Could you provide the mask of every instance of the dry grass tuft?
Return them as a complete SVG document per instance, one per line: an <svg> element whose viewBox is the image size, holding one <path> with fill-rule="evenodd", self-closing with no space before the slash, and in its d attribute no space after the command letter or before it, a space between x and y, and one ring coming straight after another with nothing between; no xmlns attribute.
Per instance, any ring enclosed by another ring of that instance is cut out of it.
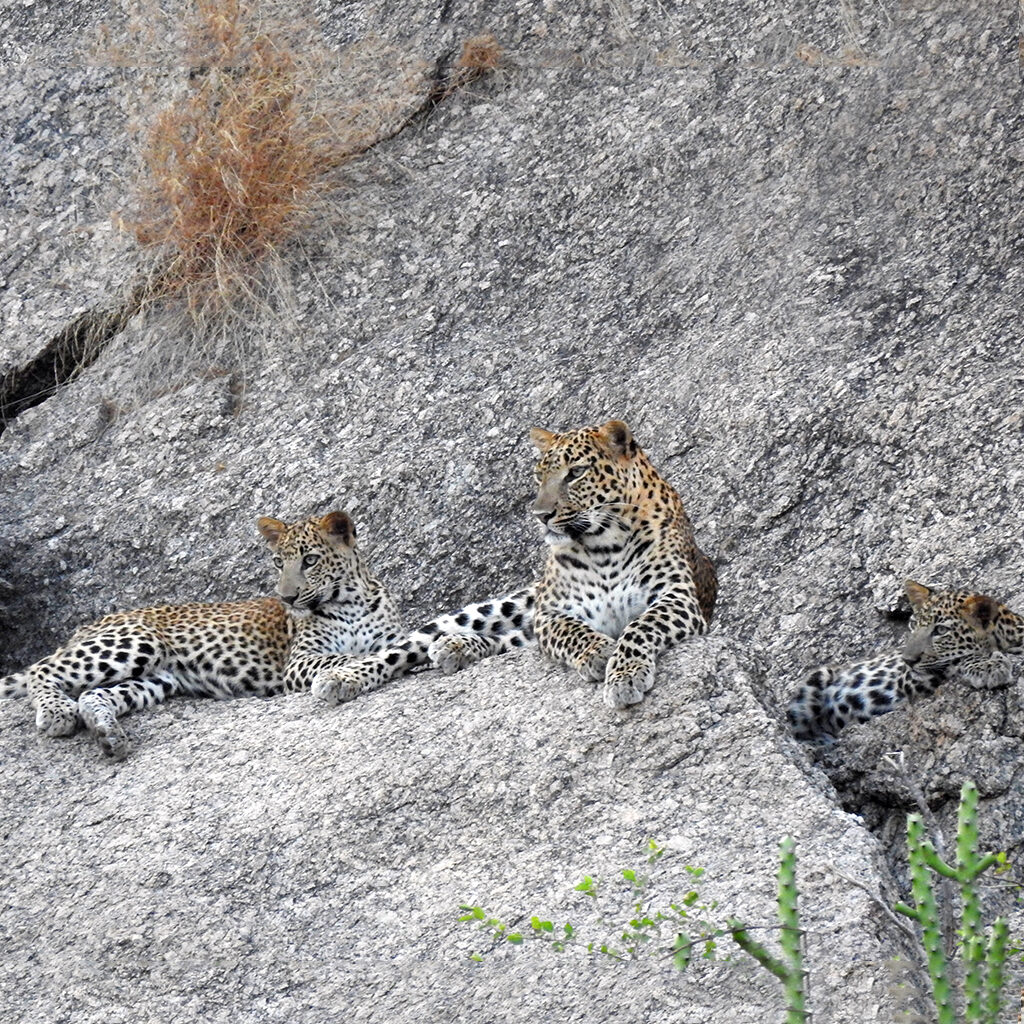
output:
<svg viewBox="0 0 1024 1024"><path fill-rule="evenodd" d="M461 55L453 66L441 95L444 98L487 75L497 71L501 66L504 53L496 38L491 34L484 34L468 38L464 43Z"/></svg>
<svg viewBox="0 0 1024 1024"><path fill-rule="evenodd" d="M243 0L188 0L170 21L154 0L126 0L132 7L118 31L107 31L103 47L107 63L172 73L179 80L176 96L166 100L167 75L156 77L165 99L141 112L140 175L131 200L116 220L133 236L153 267L144 307L171 313L150 329L137 347L148 351L163 380L212 366L245 366L254 340L288 330L292 267L319 234L337 225L337 208L329 201L346 182L341 171L347 163L426 113L449 95L499 67L503 51L492 35L467 39L460 57L447 72L373 38L336 53L323 44L315 27L295 10L300 0L266 0L258 7Z"/></svg>
<svg viewBox="0 0 1024 1024"><path fill-rule="evenodd" d="M498 69L501 63L503 55L503 50L493 34L485 34L472 37L465 41L461 55L457 63L458 68L482 74L492 72Z"/></svg>
<svg viewBox="0 0 1024 1024"><path fill-rule="evenodd" d="M266 307L280 277L285 250L308 228L324 195L339 185L335 172L352 156L368 148L384 118L322 104L314 89L324 80L324 54L303 53L276 34L240 0L196 0L193 19L185 22L182 44L189 76L186 92L155 115L145 135L142 156L143 169L133 211L122 220L145 250L155 254L159 268L153 299L180 298L196 328L201 331L239 309Z"/></svg>

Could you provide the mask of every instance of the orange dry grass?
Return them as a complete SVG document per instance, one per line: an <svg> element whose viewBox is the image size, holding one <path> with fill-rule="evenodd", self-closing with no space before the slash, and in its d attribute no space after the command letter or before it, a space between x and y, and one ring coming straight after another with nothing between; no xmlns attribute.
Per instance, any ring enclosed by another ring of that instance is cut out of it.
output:
<svg viewBox="0 0 1024 1024"><path fill-rule="evenodd" d="M226 329L226 321L268 312L286 302L289 286L287 252L317 220L330 224L328 194L343 184L337 172L346 163L397 132L457 90L499 67L503 51L491 34L470 38L443 81L431 83L424 61L371 38L336 55L315 42L315 31L296 14L297 0L251 0L269 6L249 7L246 0L186 0L184 13L160 32L161 10L150 0L128 0L137 10L127 23L127 40L119 46L107 40L104 48L117 62L131 67L149 52L189 69L186 91L158 113L147 112L140 183L128 212L119 220L153 258L154 269L145 304L169 298L188 313L193 338L217 332L224 338L242 333Z"/></svg>
<svg viewBox="0 0 1024 1024"><path fill-rule="evenodd" d="M500 65L503 54L502 48L493 34L486 34L472 37L464 41L462 53L456 67L482 73L492 72L497 69Z"/></svg>
<svg viewBox="0 0 1024 1024"><path fill-rule="evenodd" d="M504 52L492 33L471 37L464 42L460 57L455 63L440 93L440 99L444 99L460 89L497 70L500 66Z"/></svg>
<svg viewBox="0 0 1024 1024"><path fill-rule="evenodd" d="M326 119L314 110L302 83L300 63L290 49L254 28L240 0L199 0L186 51L192 64L189 92L157 115L148 132L143 156L144 172L136 217L128 223L142 246L156 249L164 258L154 297L181 295L197 323L218 316L238 303L259 299L260 269L279 259L282 249L308 224L314 207L327 186L326 176L342 162Z"/></svg>

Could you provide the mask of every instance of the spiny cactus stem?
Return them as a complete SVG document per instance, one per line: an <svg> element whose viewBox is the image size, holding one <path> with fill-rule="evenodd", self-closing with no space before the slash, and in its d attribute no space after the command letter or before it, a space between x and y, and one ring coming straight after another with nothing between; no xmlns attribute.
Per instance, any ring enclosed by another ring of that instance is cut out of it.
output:
<svg viewBox="0 0 1024 1024"><path fill-rule="evenodd" d="M955 1024L955 1012L943 946L939 914L925 851L926 844L923 821L919 815L910 815L907 822L908 838L908 850L911 878L911 888L916 907L913 911L904 905L898 905L897 909L919 922L938 1016L938 1024Z"/></svg>
<svg viewBox="0 0 1024 1024"><path fill-rule="evenodd" d="M987 972L981 903L974 881L998 860L994 853L979 859L977 852L978 835L977 820L978 791L972 782L965 782L962 787L959 809L956 852L957 862L956 878L959 882L963 907L962 916L965 1009L967 1022L980 1024L990 1017L987 1011L987 983L994 973L1001 989L1001 964L990 963ZM995 928L987 952L992 953L996 935Z"/></svg>
<svg viewBox="0 0 1024 1024"><path fill-rule="evenodd" d="M999 916L993 924L986 954L988 966L983 988L983 1015L978 1018L981 1024L999 1024L998 1020L1000 1011L1002 990L1005 979L1004 972L1009 934L1009 927L1005 918Z"/></svg>
<svg viewBox="0 0 1024 1024"><path fill-rule="evenodd" d="M750 935L742 922L734 918L730 918L727 923L732 937L741 948L781 981L786 984L789 978L789 971L785 963L771 954L769 950Z"/></svg>
<svg viewBox="0 0 1024 1024"><path fill-rule="evenodd" d="M981 904L973 879L961 880L963 953L964 969L964 992L966 1003L966 1014L968 1022L979 1022L983 1020L983 991L985 978L984 965L985 955Z"/></svg>
<svg viewBox="0 0 1024 1024"><path fill-rule="evenodd" d="M947 864L937 853L930 842L922 842L920 848L922 857L927 865L939 875L957 881L961 881L961 872Z"/></svg>
<svg viewBox="0 0 1024 1024"><path fill-rule="evenodd" d="M990 853L980 860L976 861L970 872L970 877L972 881L991 867L999 862L999 855L995 853Z"/></svg>
<svg viewBox="0 0 1024 1024"><path fill-rule="evenodd" d="M795 841L792 837L784 837L780 844L780 863L778 875L778 915L783 928L779 939L785 958L788 962L788 971L785 986L790 1013L798 1015L792 1018L798 1022L806 1019L806 974L803 967L801 944L802 936L798 908L798 892L796 878L796 864Z"/></svg>
<svg viewBox="0 0 1024 1024"><path fill-rule="evenodd" d="M893 907L894 911L916 921L920 922L921 918L920 912L916 909L911 907L906 904L898 901Z"/></svg>
<svg viewBox="0 0 1024 1024"><path fill-rule="evenodd" d="M804 980L802 972L798 973L780 959L771 954L769 950L750 936L742 922L732 917L727 923L733 939L740 947L782 982L786 996L787 1008L785 1024L807 1024L811 1018L804 1005Z"/></svg>
<svg viewBox="0 0 1024 1024"><path fill-rule="evenodd" d="M977 813L978 793L976 786L967 780L962 784L958 814L957 859L960 866L970 866L976 859L978 833L976 818Z"/></svg>

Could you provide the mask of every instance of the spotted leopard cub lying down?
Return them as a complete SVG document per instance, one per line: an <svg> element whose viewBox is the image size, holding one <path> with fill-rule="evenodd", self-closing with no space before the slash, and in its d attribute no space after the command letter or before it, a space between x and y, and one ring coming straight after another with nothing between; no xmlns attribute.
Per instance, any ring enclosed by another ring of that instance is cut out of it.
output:
<svg viewBox="0 0 1024 1024"><path fill-rule="evenodd" d="M356 545L354 524L345 512L334 512L288 525L273 518L260 518L258 528L270 547L279 573L277 597L227 603L198 603L150 608L112 614L78 630L63 647L23 671L0 680L0 698L28 694L35 708L37 728L49 737L71 734L83 722L107 754L120 760L128 751L127 737L116 719L123 714L181 695L225 698L246 695L265 696L308 689L318 675L337 666L348 655L378 651L402 636L400 616L392 598L366 567Z"/></svg>
<svg viewBox="0 0 1024 1024"><path fill-rule="evenodd" d="M1006 654L1024 651L1024 618L990 597L968 591L932 590L910 580L904 585L913 610L912 631L904 647L846 667L828 665L817 668L804 679L787 711L790 724L797 739L831 742L846 725L887 713L901 702L931 693L945 681L962 681L974 688L995 688L1010 683L1011 669Z"/></svg>
<svg viewBox="0 0 1024 1024"><path fill-rule="evenodd" d="M576 669L585 680L603 683L603 702L618 710L639 702L653 685L656 659L668 646L706 631L718 591L714 565L696 544L682 500L648 460L625 423L613 420L600 427L588 427L559 434L534 428L530 436L540 453L535 473L539 493L533 510L543 530L549 553L543 578L534 587L444 616L394 648L323 675L312 691L331 703L352 698L400 674L431 663L451 672L483 657L523 645L535 630L543 654ZM357 680L353 675L357 664L364 673Z"/></svg>

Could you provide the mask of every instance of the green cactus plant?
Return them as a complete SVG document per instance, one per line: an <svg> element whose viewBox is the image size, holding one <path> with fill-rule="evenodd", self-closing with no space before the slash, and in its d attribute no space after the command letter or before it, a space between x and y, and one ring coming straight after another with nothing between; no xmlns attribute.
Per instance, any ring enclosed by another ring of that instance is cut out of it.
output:
<svg viewBox="0 0 1024 1024"><path fill-rule="evenodd" d="M987 939L983 927L980 898L976 882L983 873L1001 861L998 854L978 855L977 805L979 792L973 782L964 782L959 807L955 866L945 863L926 836L921 815L908 815L907 837L913 907L898 902L896 911L914 920L920 926L939 1024L957 1024L957 1008L950 976L951 968L942 940L939 911L932 873L959 883L962 903L961 917L964 976L963 987L965 1024L998 1024L1008 943L1008 925L1004 918L997 918Z"/></svg>
<svg viewBox="0 0 1024 1024"><path fill-rule="evenodd" d="M798 892L796 882L795 840L788 836L780 842L780 865L778 875L778 915L781 927L780 942L784 958L777 958L765 947L750 936L744 923L735 918L729 918L728 925L732 939L747 953L781 981L785 993L787 1012L785 1024L804 1024L811 1019L806 1007L806 972L803 966L801 945L802 937L798 908Z"/></svg>

